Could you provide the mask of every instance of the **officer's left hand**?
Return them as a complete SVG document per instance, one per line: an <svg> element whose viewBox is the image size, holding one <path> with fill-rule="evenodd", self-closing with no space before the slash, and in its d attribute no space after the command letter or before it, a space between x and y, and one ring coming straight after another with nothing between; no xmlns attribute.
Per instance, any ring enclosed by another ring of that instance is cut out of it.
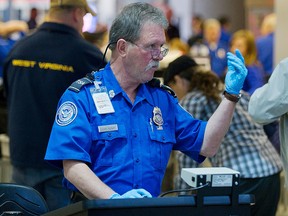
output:
<svg viewBox="0 0 288 216"><path fill-rule="evenodd" d="M112 195L110 198L111 199L128 198L142 198L146 197L151 198L152 196L149 192L144 189L133 189L129 191L121 195L120 195L117 193Z"/></svg>
<svg viewBox="0 0 288 216"><path fill-rule="evenodd" d="M229 94L233 94L238 95L240 92L248 72L246 66L245 67L245 62L243 57L238 48L235 52L235 56L233 53L229 52L227 54L228 63L227 61L228 69L225 79L225 89Z"/></svg>

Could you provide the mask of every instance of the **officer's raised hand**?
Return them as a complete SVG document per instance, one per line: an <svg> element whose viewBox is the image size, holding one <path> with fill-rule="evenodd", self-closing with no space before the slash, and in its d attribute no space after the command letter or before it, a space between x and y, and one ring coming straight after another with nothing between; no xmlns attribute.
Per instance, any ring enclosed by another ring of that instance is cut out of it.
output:
<svg viewBox="0 0 288 216"><path fill-rule="evenodd" d="M246 68L244 59L242 55L238 49L236 49L235 54L228 52L227 55L228 63L227 61L228 70L225 79L225 90L228 94L235 95L239 95L248 72L247 73L247 68Z"/></svg>

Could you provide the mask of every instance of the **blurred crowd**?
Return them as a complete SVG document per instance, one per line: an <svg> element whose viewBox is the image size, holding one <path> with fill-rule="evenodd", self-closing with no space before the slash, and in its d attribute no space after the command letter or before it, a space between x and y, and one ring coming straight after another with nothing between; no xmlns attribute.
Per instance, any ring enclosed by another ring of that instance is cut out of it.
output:
<svg viewBox="0 0 288 216"><path fill-rule="evenodd" d="M265 81L267 81L273 70L273 49L274 31L276 23L276 18L275 14L270 14L265 17L262 22L260 28L261 35L256 37L250 29L240 29L236 32L230 32L231 22L228 16L223 16L216 18L205 18L201 15L194 15L191 21L192 36L186 41L181 38L179 26L174 25L172 19L174 15L172 8L165 4L157 4L157 6L163 10L169 22L169 26L166 37L169 52L165 59L160 62L160 67L164 68L168 66L169 62L184 54L188 54L195 59L197 63L209 68L221 78L225 77L226 65L226 52L238 48L245 52L246 58L250 58L247 62L247 66L251 67L251 70L255 70L251 76L255 76L260 79L250 81L254 83L246 84L246 90L251 87L251 92ZM14 20L6 22L0 22L0 85L2 74L2 63L5 56L10 49L14 42L27 34L31 34L47 17L45 16L44 20L39 20L37 8L32 7L30 11L30 17L28 21ZM82 32L85 39L101 49L103 54L108 43L108 25L104 23L96 23L95 32L88 31Z"/></svg>

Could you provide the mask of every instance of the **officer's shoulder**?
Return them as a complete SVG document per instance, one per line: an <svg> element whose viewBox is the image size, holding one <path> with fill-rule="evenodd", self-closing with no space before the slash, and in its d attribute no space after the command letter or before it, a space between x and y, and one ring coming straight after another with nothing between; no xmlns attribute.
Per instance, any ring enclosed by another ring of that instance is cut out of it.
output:
<svg viewBox="0 0 288 216"><path fill-rule="evenodd" d="M85 86L91 84L95 81L94 77L94 73L99 72L97 71L93 71L93 72L86 74L86 76L75 81L68 87L68 91L69 90L76 92L76 93L80 92L81 89Z"/></svg>
<svg viewBox="0 0 288 216"><path fill-rule="evenodd" d="M159 79L154 77L152 80L147 83L148 85L152 87L159 88L166 91L167 92L175 98L177 98L176 94L170 87L163 84L161 82Z"/></svg>

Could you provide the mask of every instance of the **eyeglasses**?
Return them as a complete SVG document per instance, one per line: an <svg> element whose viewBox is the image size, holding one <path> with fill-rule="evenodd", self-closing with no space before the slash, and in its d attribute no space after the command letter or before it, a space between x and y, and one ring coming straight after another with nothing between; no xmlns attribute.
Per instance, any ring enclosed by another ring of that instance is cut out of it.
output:
<svg viewBox="0 0 288 216"><path fill-rule="evenodd" d="M160 47L160 49L155 46L156 45L151 45L148 47L144 47L130 41L126 41L136 46L141 49L146 50L144 51L149 51L151 54L152 58L157 58L161 55L160 54L164 57L168 54L169 49L163 46Z"/></svg>

